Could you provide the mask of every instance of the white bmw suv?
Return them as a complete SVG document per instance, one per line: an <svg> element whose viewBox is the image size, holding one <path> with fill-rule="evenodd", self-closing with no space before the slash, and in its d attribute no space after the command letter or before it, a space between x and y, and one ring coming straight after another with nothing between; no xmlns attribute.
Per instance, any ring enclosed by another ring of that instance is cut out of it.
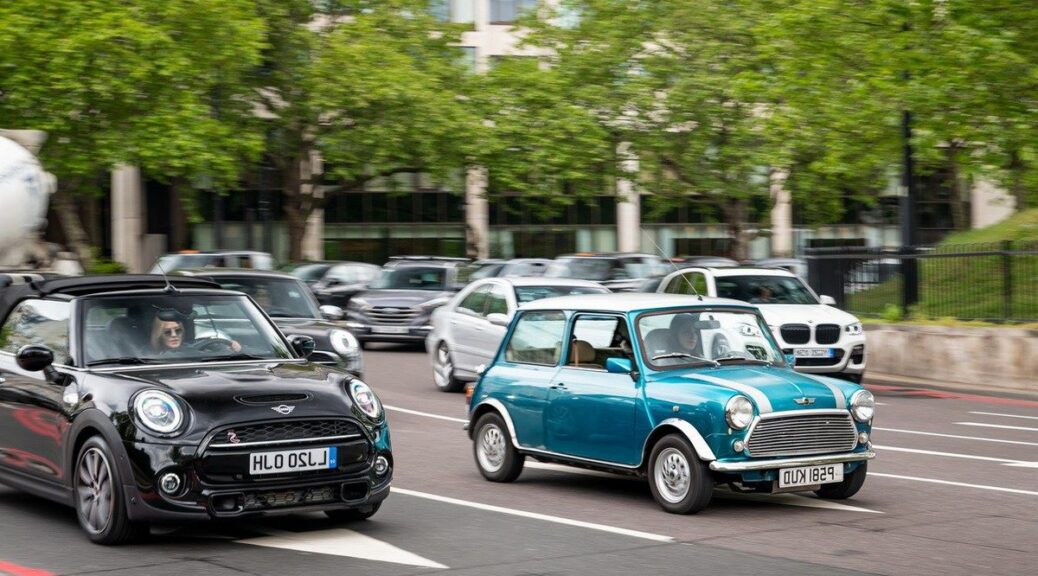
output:
<svg viewBox="0 0 1038 576"><path fill-rule="evenodd" d="M674 271L661 281L656 292L710 296L747 301L758 306L778 343L785 353L795 356L795 367L798 371L835 376L860 383L864 375L866 362L866 342L862 325L856 317L834 307L835 301L827 296L818 296L795 275L785 270L766 268L724 268L694 267Z"/></svg>

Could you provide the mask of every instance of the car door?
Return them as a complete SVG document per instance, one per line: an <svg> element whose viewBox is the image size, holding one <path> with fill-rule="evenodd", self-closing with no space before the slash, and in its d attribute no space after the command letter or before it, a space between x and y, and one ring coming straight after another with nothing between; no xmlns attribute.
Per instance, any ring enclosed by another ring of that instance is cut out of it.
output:
<svg viewBox="0 0 1038 576"><path fill-rule="evenodd" d="M69 421L69 407L62 398L67 386L76 387L76 373L67 368L71 363L69 348L69 333L71 306L69 302L41 300L26 300L16 306L0 328L0 466L23 475L49 482L60 482L63 469L63 449ZM48 381L43 372L29 372L21 369L16 363L15 354L22 347L29 344L46 346L54 352L57 381Z"/></svg>
<svg viewBox="0 0 1038 576"><path fill-rule="evenodd" d="M641 445L634 439L634 426L636 413L637 384L628 373L608 373L605 368L606 359L612 357L626 357L621 349L611 347L618 325L623 322L623 317L607 314L580 314L575 317L563 365L556 373L549 388L546 418L546 440L549 451L579 458L635 466L640 460Z"/></svg>
<svg viewBox="0 0 1038 576"><path fill-rule="evenodd" d="M448 345L451 349L453 362L458 369L465 372L474 372L476 365L487 361L482 359L487 355L481 350L486 346L486 329L489 324L485 319L486 311L486 302L492 287L488 284L484 284L473 287L467 295L463 296L451 312L448 320L451 339Z"/></svg>

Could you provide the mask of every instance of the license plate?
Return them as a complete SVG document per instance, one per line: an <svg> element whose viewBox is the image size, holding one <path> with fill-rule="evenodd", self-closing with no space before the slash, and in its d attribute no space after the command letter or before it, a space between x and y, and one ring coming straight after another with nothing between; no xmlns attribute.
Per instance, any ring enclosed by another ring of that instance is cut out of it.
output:
<svg viewBox="0 0 1038 576"><path fill-rule="evenodd" d="M383 334L409 334L409 327L403 326L372 326L371 329L372 333Z"/></svg>
<svg viewBox="0 0 1038 576"><path fill-rule="evenodd" d="M798 358L829 358L833 356L832 349L824 348L799 348L794 350L794 356Z"/></svg>
<svg viewBox="0 0 1038 576"><path fill-rule="evenodd" d="M249 457L250 469L250 475L256 475L303 471L330 469L337 469L337 447L327 447L324 448L287 450L283 451L250 453Z"/></svg>
<svg viewBox="0 0 1038 576"><path fill-rule="evenodd" d="M779 488L807 486L838 482L843 481L843 464L827 464L829 465L810 466L779 469L778 482Z"/></svg>

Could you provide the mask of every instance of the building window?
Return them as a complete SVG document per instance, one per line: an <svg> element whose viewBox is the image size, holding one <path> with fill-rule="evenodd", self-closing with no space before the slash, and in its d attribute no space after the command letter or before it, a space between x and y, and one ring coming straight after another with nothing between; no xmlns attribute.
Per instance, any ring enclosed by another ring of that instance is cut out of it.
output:
<svg viewBox="0 0 1038 576"><path fill-rule="evenodd" d="M430 10L434 16L445 22L470 24L474 22L474 4L476 0L432 0Z"/></svg>
<svg viewBox="0 0 1038 576"><path fill-rule="evenodd" d="M537 0L490 0L490 24L513 24L521 13L529 9L534 8L537 4Z"/></svg>

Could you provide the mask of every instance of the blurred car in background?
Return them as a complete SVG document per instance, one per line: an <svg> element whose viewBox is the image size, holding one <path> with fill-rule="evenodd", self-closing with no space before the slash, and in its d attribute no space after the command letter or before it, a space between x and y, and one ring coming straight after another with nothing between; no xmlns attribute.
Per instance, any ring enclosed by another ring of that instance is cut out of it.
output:
<svg viewBox="0 0 1038 576"><path fill-rule="evenodd" d="M363 372L363 361L359 342L343 325L344 311L334 306L319 306L313 295L303 281L291 275L277 272L242 270L183 270L178 273L214 281L224 289L242 292L250 296L267 314L286 336L301 335L314 339L315 347L310 361L343 369L360 378Z"/></svg>
<svg viewBox="0 0 1038 576"><path fill-rule="evenodd" d="M305 261L283 266L280 271L293 275L309 285L313 284L320 280L330 268L337 263L333 261Z"/></svg>
<svg viewBox="0 0 1038 576"><path fill-rule="evenodd" d="M518 258L509 260L493 259L477 260L464 268L461 272L462 281L469 282L483 278L498 277L524 277L543 276L547 268L554 261L550 259L538 258Z"/></svg>
<svg viewBox="0 0 1038 576"><path fill-rule="evenodd" d="M180 252L168 254L160 257L148 272L155 274L168 273L175 270L179 270L203 268L226 268L268 270L274 270L278 264L271 254L263 252L249 251L207 251L185 250Z"/></svg>
<svg viewBox="0 0 1038 576"><path fill-rule="evenodd" d="M698 255L686 255L674 258L673 260L676 266L680 268L685 268L697 266L710 267L730 267L739 266L739 262L733 259L721 256L707 255L708 256Z"/></svg>
<svg viewBox="0 0 1038 576"><path fill-rule="evenodd" d="M768 258L758 260L754 262L755 266L763 267L778 268L784 269L790 271L802 280L806 282L808 277L808 269L806 260L797 258Z"/></svg>
<svg viewBox="0 0 1038 576"><path fill-rule="evenodd" d="M520 305L544 298L571 295L609 293L608 289L595 282L571 279L534 278L489 278L477 280L468 285L445 305L435 311L431 318L432 330L426 339L426 346L433 368L434 381L438 389L445 392L460 391L466 382L478 378L478 367L490 361L495 354L511 320Z"/></svg>
<svg viewBox="0 0 1038 576"><path fill-rule="evenodd" d="M597 282L614 291L634 291L645 279L665 274L670 268L656 255L629 253L579 253L560 256L552 262L545 273L545 277L556 278L572 278Z"/></svg>
<svg viewBox="0 0 1038 576"><path fill-rule="evenodd" d="M339 262L328 268L323 275L317 282L310 284L311 289L321 304L338 306L344 309L348 304L350 299L357 294L367 289L369 284L381 273L381 266L357 262Z"/></svg>
<svg viewBox="0 0 1038 576"><path fill-rule="evenodd" d="M458 258L412 257L397 257L387 262L379 276L363 291L351 298L346 308L347 326L357 337L362 344L373 341L394 342L424 342L432 328L429 322L433 310L446 303L460 289L459 270L470 261Z"/></svg>

